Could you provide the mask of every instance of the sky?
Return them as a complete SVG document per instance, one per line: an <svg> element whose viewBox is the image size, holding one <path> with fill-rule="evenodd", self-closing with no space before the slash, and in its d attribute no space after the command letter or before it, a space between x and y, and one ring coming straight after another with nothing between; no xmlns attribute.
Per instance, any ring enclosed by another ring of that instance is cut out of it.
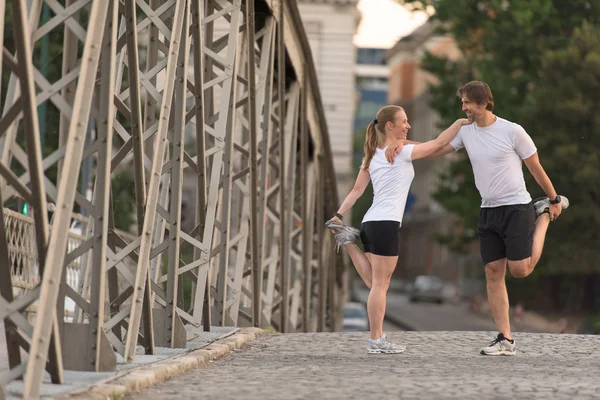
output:
<svg viewBox="0 0 600 400"><path fill-rule="evenodd" d="M362 47L389 48L396 43L398 39L410 33L417 27L426 21L427 17L425 13L416 13L410 12L393 0L359 0L357 7L362 15L362 19L360 23L354 39L355 46Z"/></svg>

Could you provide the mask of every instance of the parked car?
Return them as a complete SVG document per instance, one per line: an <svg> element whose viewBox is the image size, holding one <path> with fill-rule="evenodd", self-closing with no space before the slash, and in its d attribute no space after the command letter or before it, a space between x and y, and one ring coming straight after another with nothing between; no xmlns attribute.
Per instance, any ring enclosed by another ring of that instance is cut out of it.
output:
<svg viewBox="0 0 600 400"><path fill-rule="evenodd" d="M411 287L409 294L409 298L411 302L424 301L437 302L435 303L441 304L445 301L444 290L444 286L442 281L439 277L428 275L421 275L416 277Z"/></svg>
<svg viewBox="0 0 600 400"><path fill-rule="evenodd" d="M348 332L368 331L369 329L368 317L366 307L364 304L357 302L349 302L344 304L343 315L343 331Z"/></svg>
<svg viewBox="0 0 600 400"><path fill-rule="evenodd" d="M577 332L579 334L600 335L600 315L596 315L588 318L584 321L578 329Z"/></svg>

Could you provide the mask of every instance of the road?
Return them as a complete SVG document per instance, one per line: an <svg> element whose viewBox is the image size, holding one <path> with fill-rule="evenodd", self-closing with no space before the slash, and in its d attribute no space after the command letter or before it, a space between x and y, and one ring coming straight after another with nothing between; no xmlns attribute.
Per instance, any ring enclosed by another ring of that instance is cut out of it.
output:
<svg viewBox="0 0 600 400"><path fill-rule="evenodd" d="M421 331L495 331L496 327L492 320L475 315L468 311L466 304L462 303L457 305L446 303L441 305L430 303L411 303L406 295L395 292L388 292L387 298L386 319L391 322L401 326L408 330ZM355 299L366 304L368 296L368 289L356 288L354 292ZM513 327L513 331L538 332L534 329L529 327L522 327L518 329Z"/></svg>

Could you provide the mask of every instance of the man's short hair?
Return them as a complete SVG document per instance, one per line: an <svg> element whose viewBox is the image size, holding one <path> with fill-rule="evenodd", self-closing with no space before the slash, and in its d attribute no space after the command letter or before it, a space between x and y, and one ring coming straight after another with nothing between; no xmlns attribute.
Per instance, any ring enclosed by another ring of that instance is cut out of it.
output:
<svg viewBox="0 0 600 400"><path fill-rule="evenodd" d="M467 83L458 89L457 94L458 97L461 98L465 95L469 100L478 104L482 104L486 106L486 110L493 111L494 105L493 96L491 90L487 84L483 82L479 81L473 81L468 83Z"/></svg>

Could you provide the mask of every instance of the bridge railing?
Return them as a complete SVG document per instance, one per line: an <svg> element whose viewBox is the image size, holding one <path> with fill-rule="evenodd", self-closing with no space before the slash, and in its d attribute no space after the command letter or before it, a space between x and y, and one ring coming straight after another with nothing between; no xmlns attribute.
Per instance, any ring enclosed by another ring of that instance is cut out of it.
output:
<svg viewBox="0 0 600 400"><path fill-rule="evenodd" d="M34 221L32 217L4 207L4 225L8 250L12 286L20 293L35 288L41 281L39 270L39 260L35 244ZM73 213L71 228L68 233L67 253L69 253L76 249L86 240L85 233L87 228L88 218L80 214ZM80 283L83 278L82 274L82 267L85 262L83 255L73 259L66 267L66 282L73 290L79 290ZM122 231L118 231L123 237L131 237L132 235Z"/></svg>
<svg viewBox="0 0 600 400"><path fill-rule="evenodd" d="M188 329L211 329L211 325L273 327L281 332L338 330L346 276L341 255L333 252L333 238L323 227L338 203L333 162L315 68L296 2L289 0L92 0L57 2L10 0L4 12L2 69L11 79L2 89L2 116L0 120L0 204L18 197L31 206L31 221L11 212L0 213L0 316L5 322L10 372L0 377L0 384L24 376L25 396L38 396L45 368L55 384L63 382L63 369L104 371L116 369L116 352L131 363L140 344L149 355L157 347L185 347ZM130 235L116 229L113 175L125 169L133 174L135 224ZM32 56L36 43L57 30L62 32L49 62L59 62L51 69ZM42 153L38 107L44 105L56 117L48 129L59 138ZM84 160L96 164L91 178L92 197L78 191ZM71 228L75 209L83 209L90 220L75 234ZM194 193L192 205L181 211L184 186ZM39 304L34 324L22 315L31 304ZM67 299L75 305L72 320L61 305ZM50 222L46 210L48 200L57 206ZM43 6L51 8L50 18L41 18ZM26 287L16 297L12 289L18 284ZM183 218L194 221L189 229L182 224ZM20 358L22 350L35 357ZM79 281L69 281L72 270ZM50 180L50 169L59 172Z"/></svg>

